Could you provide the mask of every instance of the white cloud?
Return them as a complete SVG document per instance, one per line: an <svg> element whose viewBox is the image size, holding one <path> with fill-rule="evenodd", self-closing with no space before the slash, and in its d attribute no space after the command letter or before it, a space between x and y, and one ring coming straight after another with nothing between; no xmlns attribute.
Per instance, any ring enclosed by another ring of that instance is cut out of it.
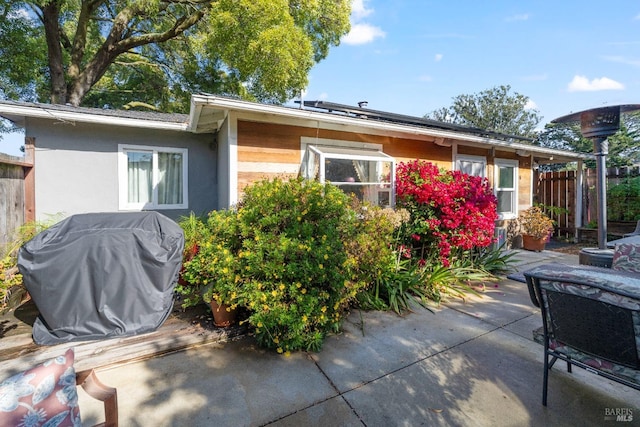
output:
<svg viewBox="0 0 640 427"><path fill-rule="evenodd" d="M358 24L352 25L351 30L347 35L342 38L342 42L346 44L353 45L359 45L369 43L378 38L384 38L387 34L378 27L365 23L360 23Z"/></svg>
<svg viewBox="0 0 640 427"><path fill-rule="evenodd" d="M353 45L360 45L369 43L378 38L384 38L386 34L381 28L362 21L362 19L370 15L374 12L374 8L368 8L367 4L369 0L352 0L351 23L351 31L341 39L342 43Z"/></svg>
<svg viewBox="0 0 640 427"><path fill-rule="evenodd" d="M438 54L435 55L434 60L436 62L440 62L443 58L443 54L438 53Z"/></svg>
<svg viewBox="0 0 640 427"><path fill-rule="evenodd" d="M329 98L329 96L326 92L322 92L317 98L319 100L325 100Z"/></svg>
<svg viewBox="0 0 640 427"><path fill-rule="evenodd" d="M635 16L634 19L635 20L640 20L640 14L639 14Z"/></svg>
<svg viewBox="0 0 640 427"><path fill-rule="evenodd" d="M354 20L357 21L373 13L374 9L368 9L365 4L368 0L352 0L351 11Z"/></svg>
<svg viewBox="0 0 640 427"><path fill-rule="evenodd" d="M528 14L515 14L517 15L513 15L506 18L505 19L506 22L525 21L529 19L530 15Z"/></svg>
<svg viewBox="0 0 640 427"><path fill-rule="evenodd" d="M524 108L526 110L533 110L538 108L537 104L532 100L530 98L525 105Z"/></svg>
<svg viewBox="0 0 640 427"><path fill-rule="evenodd" d="M432 77L429 75L420 75L418 78L419 81L424 82L430 82L432 81Z"/></svg>
<svg viewBox="0 0 640 427"><path fill-rule="evenodd" d="M620 90L624 89L624 85L616 81L606 77L597 78L590 80L584 76L576 75L568 85L568 91L571 92L594 91L611 90Z"/></svg>

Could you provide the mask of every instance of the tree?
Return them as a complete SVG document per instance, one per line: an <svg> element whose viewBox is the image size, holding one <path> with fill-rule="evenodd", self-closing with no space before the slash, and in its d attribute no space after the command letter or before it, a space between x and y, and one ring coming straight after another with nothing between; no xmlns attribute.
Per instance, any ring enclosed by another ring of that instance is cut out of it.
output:
<svg viewBox="0 0 640 427"><path fill-rule="evenodd" d="M606 161L608 167L621 167L640 163L640 113L621 115L620 130L608 138L609 150ZM584 153L593 153L593 142L589 139L582 136L579 122L574 123L548 123L534 142L535 145ZM595 161L586 161L587 167L595 168Z"/></svg>
<svg viewBox="0 0 640 427"><path fill-rule="evenodd" d="M169 111L185 109L190 93L200 91L233 94L269 102L282 102L291 98L306 86L308 73L314 63L326 58L330 46L339 44L340 37L349 31L350 0L5 0L0 8L0 97L64 104L121 108L131 102Z"/></svg>
<svg viewBox="0 0 640 427"><path fill-rule="evenodd" d="M467 95L460 95L453 98L453 104L449 107L445 107L424 116L432 119L447 122L470 126L505 134L533 138L537 135L535 130L541 119L537 110L527 109L530 99L518 93L510 94L511 86L505 85L486 90L477 94Z"/></svg>

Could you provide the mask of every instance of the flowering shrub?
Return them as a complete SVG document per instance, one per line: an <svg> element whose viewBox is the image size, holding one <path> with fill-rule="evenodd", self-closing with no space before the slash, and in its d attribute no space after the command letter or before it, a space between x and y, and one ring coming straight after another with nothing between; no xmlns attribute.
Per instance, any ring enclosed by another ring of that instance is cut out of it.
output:
<svg viewBox="0 0 640 427"><path fill-rule="evenodd" d="M427 162L417 160L412 162L399 164L397 170L396 186L398 206L406 208L411 213L411 220L406 231L408 247L418 248L422 264L435 249L439 261L447 267L451 264L452 249L469 250L475 247L485 247L491 244L493 240L495 221L497 219L496 200L486 179L472 176L456 171L440 171L437 166ZM406 250L405 257L412 257L412 251Z"/></svg>
<svg viewBox="0 0 640 427"><path fill-rule="evenodd" d="M177 289L187 297L185 301L189 305L213 299L231 305L242 305L249 310L248 322L254 327L255 337L260 345L275 349L280 353L301 349L319 350L327 332L338 330L348 307L363 283L354 279L344 242L353 241L357 218L349 203L349 197L338 188L332 185L298 179L286 182L280 179L258 181L246 188L243 199L235 210L210 212L206 224L192 217L181 222L186 235L184 268L181 275L182 283ZM195 255L189 248L197 247Z"/></svg>
<svg viewBox="0 0 640 427"><path fill-rule="evenodd" d="M243 291L250 314L249 321L255 328L256 338L261 345L283 352L300 349L319 350L326 332L339 330L346 309L357 291L349 279L348 269L344 266L347 260L344 244L356 218L349 206L349 197L335 186L301 179L285 182L279 179L259 181L245 189L245 194L238 208L238 224L243 246L237 254L242 264Z"/></svg>
<svg viewBox="0 0 640 427"><path fill-rule="evenodd" d="M241 283L239 259L234 255L240 249L240 237L237 232L236 212L232 210L211 211L205 222L193 215L182 220L180 224L185 232L185 247L183 255L183 265L176 291L184 296L183 307L193 306L203 301L209 303L214 300L221 304L225 304L234 309L243 302L241 295Z"/></svg>

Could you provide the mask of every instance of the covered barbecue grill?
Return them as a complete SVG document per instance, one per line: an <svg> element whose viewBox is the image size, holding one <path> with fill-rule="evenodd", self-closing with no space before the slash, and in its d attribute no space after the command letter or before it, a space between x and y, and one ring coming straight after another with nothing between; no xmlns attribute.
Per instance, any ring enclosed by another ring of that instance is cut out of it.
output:
<svg viewBox="0 0 640 427"><path fill-rule="evenodd" d="M150 332L161 326L171 312L173 305L173 292L181 265L184 237L181 228L172 220L156 212L132 212L128 213L97 213L74 215L45 230L23 245L19 252L18 265L24 283L40 313L33 327L33 338L36 343L49 345L72 341L101 339Z"/></svg>

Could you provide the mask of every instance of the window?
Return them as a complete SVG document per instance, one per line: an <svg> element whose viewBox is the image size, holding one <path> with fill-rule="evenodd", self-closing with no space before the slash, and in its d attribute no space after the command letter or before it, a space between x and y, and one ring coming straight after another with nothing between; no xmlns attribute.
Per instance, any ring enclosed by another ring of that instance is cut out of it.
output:
<svg viewBox="0 0 640 427"><path fill-rule="evenodd" d="M456 170L472 176L486 177L486 158L481 156L461 155L456 156Z"/></svg>
<svg viewBox="0 0 640 427"><path fill-rule="evenodd" d="M393 158L379 151L354 148L347 148L335 146L324 146L308 145L301 166L301 175L308 179L316 179L322 182L328 181L337 186L347 193L353 193L361 200L365 200L375 205L384 207L393 206L394 202L393 192L395 176L395 163Z"/></svg>
<svg viewBox="0 0 640 427"><path fill-rule="evenodd" d="M518 170L518 160L495 159L495 164L494 189L498 202L497 208L500 219L512 219L517 217L517 192Z"/></svg>
<svg viewBox="0 0 640 427"><path fill-rule="evenodd" d="M187 160L187 149L180 149L157 147L119 145L118 167L119 171L119 206L121 210L164 209L188 209Z"/></svg>

